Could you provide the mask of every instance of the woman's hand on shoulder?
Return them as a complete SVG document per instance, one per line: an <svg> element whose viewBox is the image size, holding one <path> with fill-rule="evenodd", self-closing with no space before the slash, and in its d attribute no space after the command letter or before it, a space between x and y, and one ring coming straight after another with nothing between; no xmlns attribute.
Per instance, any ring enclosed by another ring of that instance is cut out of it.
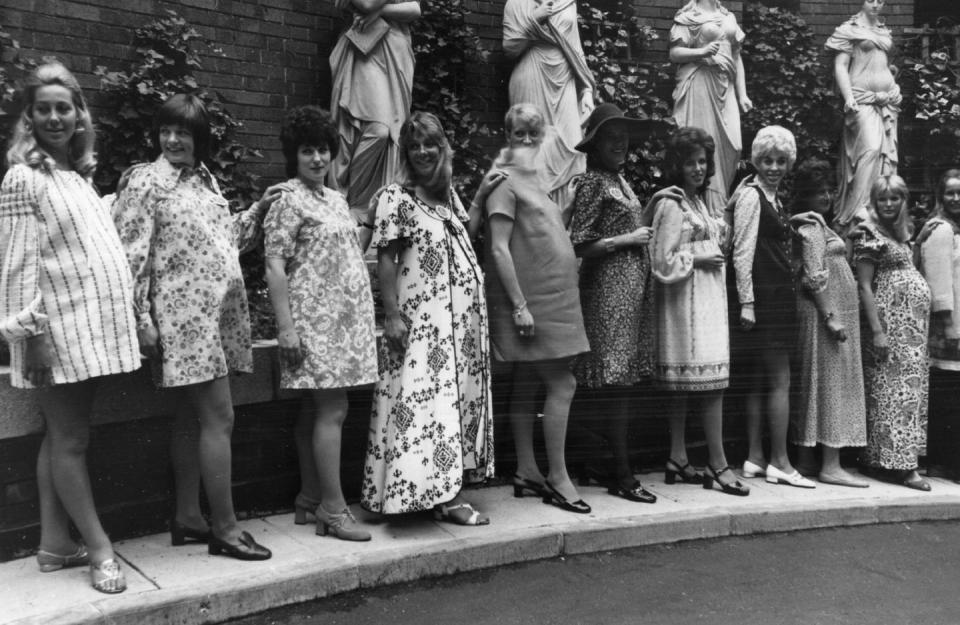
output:
<svg viewBox="0 0 960 625"><path fill-rule="evenodd" d="M270 207L276 200L280 198L283 193L292 191L293 189L292 185L288 182L283 182L272 185L266 189L258 202L261 206L261 210L264 210Z"/></svg>
<svg viewBox="0 0 960 625"><path fill-rule="evenodd" d="M921 245L926 242L938 225L945 223L938 220L928 219L917 234L915 238L915 242L917 245Z"/></svg>
<svg viewBox="0 0 960 625"><path fill-rule="evenodd" d="M278 350L279 356L282 362L291 367L297 367L303 362L304 356L302 343L295 329L287 329L279 332L277 337L278 343Z"/></svg>
<svg viewBox="0 0 960 625"><path fill-rule="evenodd" d="M665 199L676 201L678 203L682 202L684 198L684 192L678 185L672 185L659 190L652 196L651 201L656 202Z"/></svg>
<svg viewBox="0 0 960 625"><path fill-rule="evenodd" d="M476 193L476 199L484 202L489 195L498 185L509 177L509 173L503 170L497 169L493 169L483 177Z"/></svg>
<svg viewBox="0 0 960 625"><path fill-rule="evenodd" d="M406 324L400 315L389 315L385 317L383 337L387 342L388 347L393 351L401 354L405 352L407 346L409 330Z"/></svg>
<svg viewBox="0 0 960 625"><path fill-rule="evenodd" d="M51 368L53 361L53 354L52 347L46 334L38 334L26 339L24 359L24 376L33 386L38 387L46 386L52 381Z"/></svg>

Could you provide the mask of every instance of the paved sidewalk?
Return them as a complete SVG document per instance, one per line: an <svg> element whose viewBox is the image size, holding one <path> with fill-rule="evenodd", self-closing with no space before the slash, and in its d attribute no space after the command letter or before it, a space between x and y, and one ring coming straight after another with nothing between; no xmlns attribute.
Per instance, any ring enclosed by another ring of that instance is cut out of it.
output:
<svg viewBox="0 0 960 625"><path fill-rule="evenodd" d="M242 522L242 526L275 553L267 562L244 562L207 555L205 544L171 548L167 533L115 543L129 580L129 589L121 595L103 595L90 588L86 567L40 574L33 557L0 564L0 622L22 625L110 624L163 625L213 623L273 608L353 590L550 557L685 540L826 527L960 518L960 484L932 478L933 492L926 493L872 480L866 490L823 485L811 490L768 484L761 479L747 480L753 491L744 499L686 484L665 485L662 472L642 475L640 480L661 499L654 505L632 503L609 495L599 487L580 488L583 498L594 507L590 515L568 513L530 497L516 500L507 486L470 491L468 498L493 519L487 527L463 527L434 522L427 514L384 520L357 511L358 518L371 524L372 542L353 543L315 536L312 525L294 526L292 513Z"/></svg>

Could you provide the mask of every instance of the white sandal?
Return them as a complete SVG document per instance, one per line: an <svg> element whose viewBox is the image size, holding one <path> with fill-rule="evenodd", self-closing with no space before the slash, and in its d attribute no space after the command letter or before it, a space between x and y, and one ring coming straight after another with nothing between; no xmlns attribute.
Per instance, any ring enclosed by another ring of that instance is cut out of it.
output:
<svg viewBox="0 0 960 625"><path fill-rule="evenodd" d="M481 516L480 513L469 503L466 502L452 505L439 504L433 508L435 520L459 525L472 526L486 525L490 523L489 518ZM456 516L450 513L462 509L468 510L470 513L466 519Z"/></svg>

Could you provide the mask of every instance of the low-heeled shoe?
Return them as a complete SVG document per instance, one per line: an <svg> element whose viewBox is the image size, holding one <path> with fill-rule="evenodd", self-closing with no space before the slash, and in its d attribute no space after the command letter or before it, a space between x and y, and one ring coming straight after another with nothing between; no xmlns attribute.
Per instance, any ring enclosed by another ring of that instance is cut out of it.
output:
<svg viewBox="0 0 960 625"><path fill-rule="evenodd" d="M223 555L235 558L241 560L266 560L272 557L272 553L270 550L256 542L248 532L244 531L240 535L238 544L230 543L211 534L208 546L208 553L211 555Z"/></svg>

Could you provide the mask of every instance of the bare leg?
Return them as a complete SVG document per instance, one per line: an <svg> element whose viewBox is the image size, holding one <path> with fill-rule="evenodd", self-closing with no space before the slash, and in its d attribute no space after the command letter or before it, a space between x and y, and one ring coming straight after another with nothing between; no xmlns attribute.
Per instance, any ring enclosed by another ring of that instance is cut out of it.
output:
<svg viewBox="0 0 960 625"><path fill-rule="evenodd" d="M204 531L208 526L202 514L200 503L199 423L188 394L182 393L178 402L171 439L170 451L174 475L176 511L175 520L183 526Z"/></svg>
<svg viewBox="0 0 960 625"><path fill-rule="evenodd" d="M297 453L301 479L301 485L300 494L310 502L319 502L321 498L320 479L317 473L318 467L314 454L314 440L316 416L315 399L310 392L301 397L300 411L294 429L294 440Z"/></svg>
<svg viewBox="0 0 960 625"><path fill-rule="evenodd" d="M565 497L568 501L576 501L580 498L567 472L565 457L565 442L570 407L576 388L576 380L569 368L570 359L538 362L535 367L546 387L546 396L544 406L544 436L549 468L547 479L555 490Z"/></svg>
<svg viewBox="0 0 960 625"><path fill-rule="evenodd" d="M533 431L535 416L534 398L540 382L534 365L526 363L518 363L514 365L513 385L510 406L510 418L517 457L517 474L520 478L542 483L543 476L537 463L534 451L534 436Z"/></svg>
<svg viewBox="0 0 960 625"><path fill-rule="evenodd" d="M211 511L211 527L216 537L231 543L237 542L240 534L233 506L232 495L231 439L234 416L229 384L226 376L210 381L192 385L184 389L199 418L200 435L198 448L200 473Z"/></svg>
<svg viewBox="0 0 960 625"><path fill-rule="evenodd" d="M71 537L69 531L69 517L55 490L50 462L50 449L49 432L44 437L39 452L37 464L37 483L39 499L40 513L41 538L39 548L48 552L61 555L76 553L77 546Z"/></svg>
<svg viewBox="0 0 960 625"><path fill-rule="evenodd" d="M345 388L315 390L313 394L315 413L315 424L313 430L313 451L322 505L325 510L338 513L347 507L341 486L340 477L341 434L348 407L348 402Z"/></svg>
<svg viewBox="0 0 960 625"><path fill-rule="evenodd" d="M762 407L762 401L765 388L765 377L759 367L760 363L754 363L749 374L755 376L745 400L745 407L747 418L748 460L758 466L765 467L767 463L764 454L762 440L763 430Z"/></svg>
<svg viewBox="0 0 960 625"><path fill-rule="evenodd" d="M716 471L728 466L723 445L723 425L722 421L724 392L720 391L711 391L700 394L701 414L703 427L708 449L709 463Z"/></svg>
<svg viewBox="0 0 960 625"><path fill-rule="evenodd" d="M770 388L767 400L767 415L770 432L771 449L770 464L788 474L793 473L794 469L789 460L787 452L787 441L789 422L789 400L790 374L789 357L785 350L778 349L765 349L762 361L770 381Z"/></svg>
<svg viewBox="0 0 960 625"><path fill-rule="evenodd" d="M797 457L798 463L796 468L805 476L814 475L817 473L816 451L816 447L797 445ZM824 459L824 466L826 466L827 459ZM836 468L840 468L838 463Z"/></svg>
<svg viewBox="0 0 960 625"><path fill-rule="evenodd" d="M98 563L114 557L112 546L97 516L86 461L86 453L89 441L89 418L96 387L95 380L59 385L43 389L38 395L47 430L37 471L49 472L49 479L42 493L41 512L53 512L55 516L47 522L41 519L41 546L60 541L67 530L66 526L52 527L64 521L59 514L60 505L76 526L88 548L91 562ZM47 485L51 484L59 504L52 502ZM48 458L47 468L39 468L45 454ZM53 536L42 533L53 530Z"/></svg>
<svg viewBox="0 0 960 625"><path fill-rule="evenodd" d="M607 420L607 439L613 458L613 477L623 488L631 488L635 480L630 462L628 441L631 410L634 405L631 401L634 390L632 387L607 387L602 392L608 393L614 404Z"/></svg>
<svg viewBox="0 0 960 625"><path fill-rule="evenodd" d="M678 392L670 395L667 407L670 436L670 454L669 458L682 467L688 463L688 458L685 443L685 430L687 411L687 393Z"/></svg>

